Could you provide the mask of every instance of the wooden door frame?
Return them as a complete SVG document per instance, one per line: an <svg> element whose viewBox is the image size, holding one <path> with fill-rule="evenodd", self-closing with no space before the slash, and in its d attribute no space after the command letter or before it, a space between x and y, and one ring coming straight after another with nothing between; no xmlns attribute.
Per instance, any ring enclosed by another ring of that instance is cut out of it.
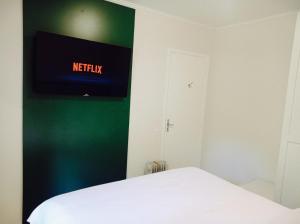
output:
<svg viewBox="0 0 300 224"><path fill-rule="evenodd" d="M208 55L199 53L198 52L194 52L182 50L179 49L169 48L167 52L165 75L165 84L163 100L163 113L161 125L161 155L161 159L165 160L165 149L166 129L167 111L169 87L170 83L170 78L171 78L169 73L170 67L170 58L171 54L176 53L203 58L207 60L207 67L205 73L204 71L203 84L203 98L201 99L202 103L202 116L201 120L203 125L201 128L200 139L201 137L201 152L202 150L202 144L204 125L204 121L206 109L207 93L208 77L210 69L210 58ZM199 166L201 165L200 163Z"/></svg>

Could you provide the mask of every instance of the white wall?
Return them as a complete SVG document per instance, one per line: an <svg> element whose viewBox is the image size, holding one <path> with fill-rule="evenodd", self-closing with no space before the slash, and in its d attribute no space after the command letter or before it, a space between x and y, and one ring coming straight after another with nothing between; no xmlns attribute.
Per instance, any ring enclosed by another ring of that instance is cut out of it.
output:
<svg viewBox="0 0 300 224"><path fill-rule="evenodd" d="M22 27L21 23L22 15L22 0L1 0L0 7L0 63L1 67L0 72L0 156L0 224L16 224L21 223L21 204L22 174L21 170L22 164L22 76Z"/></svg>
<svg viewBox="0 0 300 224"><path fill-rule="evenodd" d="M204 146L202 161L203 168L228 180L240 184L259 178L274 182L277 165L284 105L288 76L293 37L296 18L296 13L291 13L259 21L217 29L215 37L211 71L209 77Z"/></svg>
<svg viewBox="0 0 300 224"><path fill-rule="evenodd" d="M134 56L132 80L131 108L130 113L129 145L128 150L128 166L127 177L137 176L143 174L146 161L156 160L161 158L161 134L163 106L166 66L167 52L168 48L173 48L206 54L210 55L212 40L214 29L203 27L178 19L151 11L142 9L137 9L136 14L136 18L134 48Z"/></svg>

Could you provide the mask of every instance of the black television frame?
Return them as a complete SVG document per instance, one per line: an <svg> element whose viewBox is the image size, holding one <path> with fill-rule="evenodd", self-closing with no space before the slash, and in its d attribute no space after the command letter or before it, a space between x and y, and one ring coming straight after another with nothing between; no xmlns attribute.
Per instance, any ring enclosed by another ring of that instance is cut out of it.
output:
<svg viewBox="0 0 300 224"><path fill-rule="evenodd" d="M60 95L83 96L112 97L117 97L122 98L127 96L132 63L132 49L124 47L71 37L42 31L38 31L35 40L35 64L34 87L34 92L42 94ZM74 63L77 63L77 68L80 66L81 70L74 70Z"/></svg>

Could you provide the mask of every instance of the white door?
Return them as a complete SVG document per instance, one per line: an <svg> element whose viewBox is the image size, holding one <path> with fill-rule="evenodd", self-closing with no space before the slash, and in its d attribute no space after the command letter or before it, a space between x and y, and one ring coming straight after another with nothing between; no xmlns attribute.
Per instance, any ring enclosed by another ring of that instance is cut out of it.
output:
<svg viewBox="0 0 300 224"><path fill-rule="evenodd" d="M299 175L300 167L300 12L298 16L294 40L294 44L291 62L288 90L286 100L285 116L284 118L280 152L279 157L279 161L278 174L276 188L276 199L284 205L291 208L300 208L300 173Z"/></svg>
<svg viewBox="0 0 300 224"><path fill-rule="evenodd" d="M206 94L206 86L209 63L209 59L208 56L174 50L170 50L168 54L167 82L164 117L163 143L162 150L164 160L166 160L170 169L191 166L200 167L203 123L205 102Z"/></svg>

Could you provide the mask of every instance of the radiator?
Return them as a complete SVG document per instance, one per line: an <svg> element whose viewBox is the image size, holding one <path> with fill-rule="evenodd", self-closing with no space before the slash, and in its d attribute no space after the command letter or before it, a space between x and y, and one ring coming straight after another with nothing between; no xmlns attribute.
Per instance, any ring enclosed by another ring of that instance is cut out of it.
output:
<svg viewBox="0 0 300 224"><path fill-rule="evenodd" d="M148 174L155 173L167 170L167 165L166 161L160 160L162 161L157 161L147 162L145 166L145 169L144 174Z"/></svg>

